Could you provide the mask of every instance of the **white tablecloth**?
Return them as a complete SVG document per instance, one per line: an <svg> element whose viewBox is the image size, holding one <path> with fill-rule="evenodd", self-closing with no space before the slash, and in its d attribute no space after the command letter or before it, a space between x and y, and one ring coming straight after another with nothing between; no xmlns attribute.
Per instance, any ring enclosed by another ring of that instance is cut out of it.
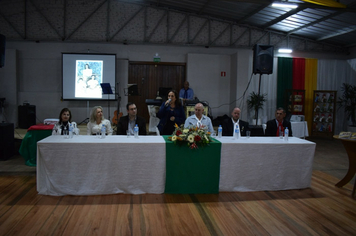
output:
<svg viewBox="0 0 356 236"><path fill-rule="evenodd" d="M219 191L254 191L275 190L298 189L310 187L312 171L312 167L316 143L293 137L289 137L289 141L285 141L277 137L253 137L247 138L245 137L235 140L231 137L223 137L218 140L222 142Z"/></svg>
<svg viewBox="0 0 356 236"><path fill-rule="evenodd" d="M307 121L303 121L301 122L291 122L291 125L293 137L295 137L304 138L309 136L308 132ZM266 125L267 124L262 124L263 130L265 134Z"/></svg>
<svg viewBox="0 0 356 236"><path fill-rule="evenodd" d="M64 136L50 136L38 142L37 149L37 190L39 194L52 195L88 195L103 194L126 193L138 194L149 193L163 193L165 186L166 152L164 139L159 136L140 136L138 140L133 137L119 136L108 136L104 139L100 139L95 136L76 136L72 139L65 139Z"/></svg>
<svg viewBox="0 0 356 236"><path fill-rule="evenodd" d="M292 131L293 133L293 137L297 137L304 138L309 136L308 132L307 121L303 121L299 122L291 122Z"/></svg>
<svg viewBox="0 0 356 236"><path fill-rule="evenodd" d="M52 195L87 195L125 193L137 194L150 193L164 193L166 165L166 151L164 139L160 136L142 136L138 139L115 135L108 136L104 139L99 139L95 136L76 136L72 139L66 139L62 136L51 136L37 142L37 190L39 194ZM222 137L221 157L219 191L252 191L298 189L310 187L313 161L315 149L315 143L293 137L286 141L277 137L242 137L236 140L231 137Z"/></svg>

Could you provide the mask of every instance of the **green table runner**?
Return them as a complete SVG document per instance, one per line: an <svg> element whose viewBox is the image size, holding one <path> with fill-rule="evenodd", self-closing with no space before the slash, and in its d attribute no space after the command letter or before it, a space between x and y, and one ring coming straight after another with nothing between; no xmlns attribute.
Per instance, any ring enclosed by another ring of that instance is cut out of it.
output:
<svg viewBox="0 0 356 236"><path fill-rule="evenodd" d="M221 143L215 139L207 146L200 147L197 149L191 149L186 145L175 145L172 141L168 140L168 136L163 136L166 142L166 178L165 193L182 194L194 194L217 193L219 192L220 161L221 147Z"/></svg>
<svg viewBox="0 0 356 236"><path fill-rule="evenodd" d="M51 135L52 134L52 130L31 130L26 133L26 134L21 143L21 145L19 151L20 155L24 158L26 162L25 164L29 166L36 166L37 148L37 142Z"/></svg>

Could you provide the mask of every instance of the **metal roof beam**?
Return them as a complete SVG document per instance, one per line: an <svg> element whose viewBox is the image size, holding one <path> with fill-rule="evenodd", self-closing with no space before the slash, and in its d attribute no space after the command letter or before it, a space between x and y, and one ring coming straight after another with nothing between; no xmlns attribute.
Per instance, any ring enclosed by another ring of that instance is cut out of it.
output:
<svg viewBox="0 0 356 236"><path fill-rule="evenodd" d="M168 41L168 42L172 42L173 39L179 31L180 29L187 20L187 15L185 15L185 17L177 28L176 30ZM168 28L169 30L169 27Z"/></svg>
<svg viewBox="0 0 356 236"><path fill-rule="evenodd" d="M122 28L125 28L127 24L133 20L144 8L145 10L145 7L141 7L137 12L130 17L131 18L127 20L122 27L115 32L108 40L109 41L110 41L120 32L122 32L120 31L124 29Z"/></svg>
<svg viewBox="0 0 356 236"><path fill-rule="evenodd" d="M18 30L16 28L4 15L0 12L0 16L3 17L3 18L11 27L22 39L25 39L25 37L20 34L22 33Z"/></svg>
<svg viewBox="0 0 356 236"><path fill-rule="evenodd" d="M71 33L64 39L66 40L70 38L84 23L94 15L94 13L96 13L106 2L107 4L107 0L104 0L89 16L78 25L78 27L73 30L72 33Z"/></svg>
<svg viewBox="0 0 356 236"><path fill-rule="evenodd" d="M63 39L63 35L62 37L59 32L56 29L50 22L47 18L42 12L41 10L37 8L37 7L33 2L32 0L28 0L33 6L36 10L45 20L48 24L56 33L60 38L61 39Z"/></svg>
<svg viewBox="0 0 356 236"><path fill-rule="evenodd" d="M196 38L207 24L209 23L209 19L206 19L205 23L202 25L196 34L193 38L194 39L192 39L187 43L191 43L194 42L194 41Z"/></svg>
<svg viewBox="0 0 356 236"><path fill-rule="evenodd" d="M345 34L355 31L356 31L356 26L351 26L349 30L345 30L341 32L327 35L323 37L316 39L317 41L321 41L327 39L339 36Z"/></svg>
<svg viewBox="0 0 356 236"><path fill-rule="evenodd" d="M228 30L230 27L230 25L227 25L223 31L211 42L209 43L209 47L211 45L219 38L223 35L224 32L225 34L226 30Z"/></svg>
<svg viewBox="0 0 356 236"><path fill-rule="evenodd" d="M160 24L163 20L163 18L167 16L167 11L165 11L165 12L158 21L156 25L149 36L144 40L147 42L151 39L151 38L157 29Z"/></svg>
<svg viewBox="0 0 356 236"><path fill-rule="evenodd" d="M304 8L297 8L295 9L294 9L290 11L285 14L282 15L262 26L262 28L266 29L267 28L287 18L292 15L293 15L299 12L304 10Z"/></svg>

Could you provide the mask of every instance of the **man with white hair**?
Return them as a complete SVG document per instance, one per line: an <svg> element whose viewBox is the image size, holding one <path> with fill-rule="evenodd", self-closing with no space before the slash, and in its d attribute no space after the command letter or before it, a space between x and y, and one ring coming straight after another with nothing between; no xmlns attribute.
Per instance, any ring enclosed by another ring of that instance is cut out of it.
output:
<svg viewBox="0 0 356 236"><path fill-rule="evenodd" d="M203 116L204 108L204 107L202 103L197 103L195 106L195 114L191 116L188 117L185 122L184 127L187 128L192 126L203 127L203 128L205 127L209 132L213 133L214 131L211 120L210 118L204 115Z"/></svg>

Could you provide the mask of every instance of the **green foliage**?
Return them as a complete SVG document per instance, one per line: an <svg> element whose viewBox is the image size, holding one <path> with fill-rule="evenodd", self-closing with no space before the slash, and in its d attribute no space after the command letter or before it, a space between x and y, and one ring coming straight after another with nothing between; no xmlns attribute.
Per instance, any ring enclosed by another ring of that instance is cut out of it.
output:
<svg viewBox="0 0 356 236"><path fill-rule="evenodd" d="M254 114L255 119L258 119L257 114L259 109L263 109L264 101L265 103L267 94L258 94L254 92L251 92L247 101L247 104L249 109L253 109L255 112L255 116Z"/></svg>
<svg viewBox="0 0 356 236"><path fill-rule="evenodd" d="M343 91L343 92L342 96L338 98L338 102L339 108L344 108L345 113L346 113L348 121L351 118L352 126L356 126L356 85L352 85L347 83L343 83L343 85L341 87L341 91Z"/></svg>

